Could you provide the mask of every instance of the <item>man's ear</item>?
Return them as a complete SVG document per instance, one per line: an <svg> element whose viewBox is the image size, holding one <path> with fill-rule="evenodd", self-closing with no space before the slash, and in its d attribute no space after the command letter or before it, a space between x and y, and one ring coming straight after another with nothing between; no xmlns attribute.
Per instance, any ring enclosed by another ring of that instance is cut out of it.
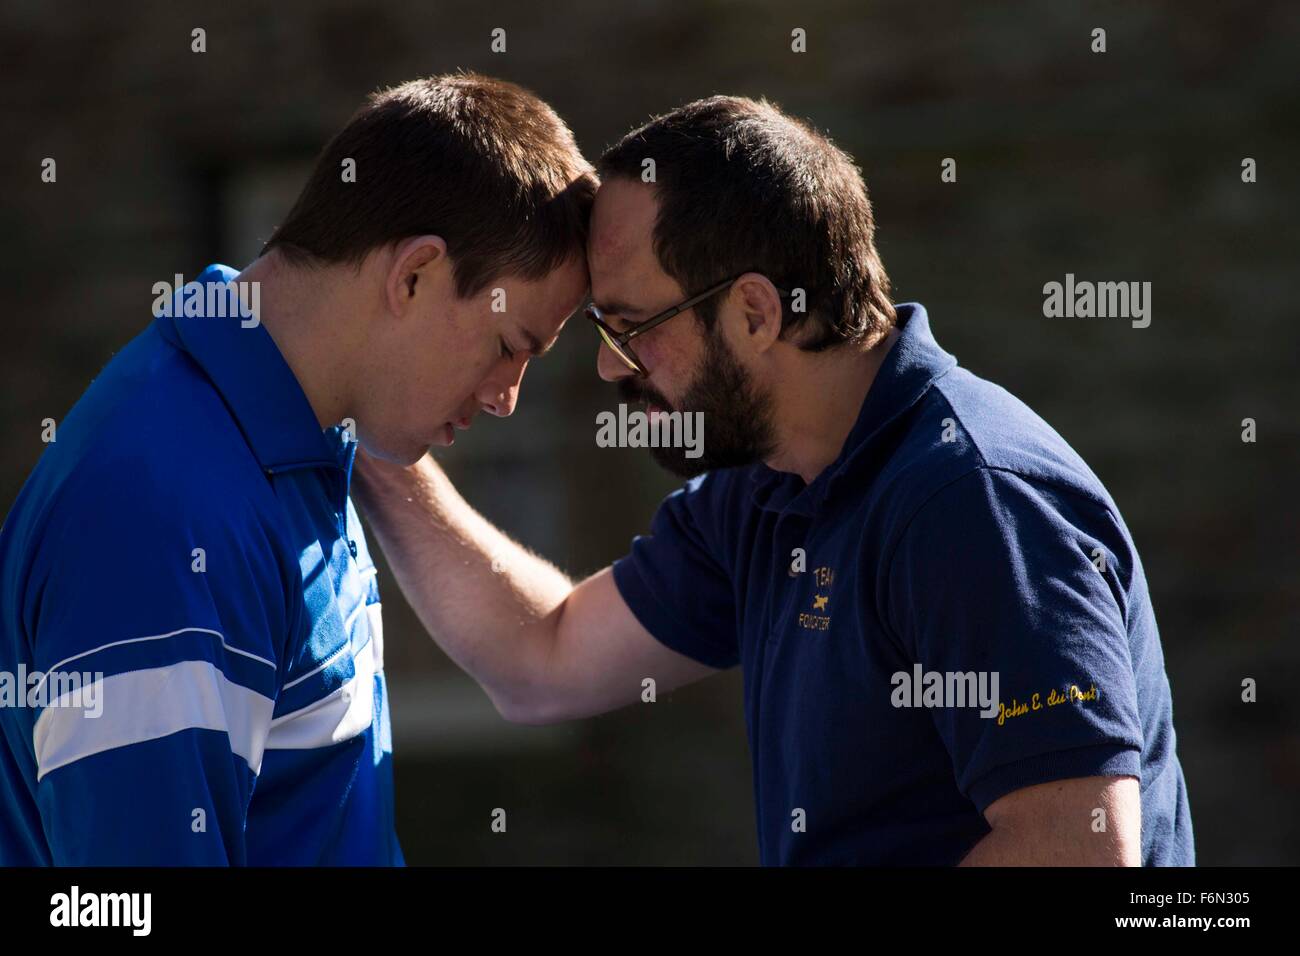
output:
<svg viewBox="0 0 1300 956"><path fill-rule="evenodd" d="M408 238L397 243L390 258L384 289L386 306L394 315L403 316L416 298L417 290L427 293L429 283L435 270L450 267L445 241L437 235L423 235ZM421 289L420 282L425 282L425 287Z"/></svg>
<svg viewBox="0 0 1300 956"><path fill-rule="evenodd" d="M741 275L732 286L730 296L732 302L740 311L741 322L736 330L740 339L755 353L765 352L779 339L782 327L782 299L777 289L769 279L761 274L752 272Z"/></svg>

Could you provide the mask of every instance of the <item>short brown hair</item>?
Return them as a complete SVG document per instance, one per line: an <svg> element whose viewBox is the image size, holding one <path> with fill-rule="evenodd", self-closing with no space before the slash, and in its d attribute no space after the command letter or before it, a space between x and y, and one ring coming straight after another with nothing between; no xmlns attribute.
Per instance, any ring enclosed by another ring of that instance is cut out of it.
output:
<svg viewBox="0 0 1300 956"><path fill-rule="evenodd" d="M597 180L566 125L544 101L515 84L466 71L409 82L374 94L322 151L300 196L262 251L278 248L292 263L359 263L372 249L415 235L436 234L446 241L459 296L475 295L494 279L507 274L535 280L583 251ZM344 160L355 160L356 182L341 181Z"/></svg>
<svg viewBox="0 0 1300 956"><path fill-rule="evenodd" d="M641 177L644 159L655 159L655 188L659 206L654 233L655 250L662 268L691 296L724 279L750 270L764 273L777 287L804 289L806 311L793 311L787 298L781 335L795 336L800 349L818 351L845 343L877 339L896 324L888 277L874 246L874 215L860 171L851 158L820 133L767 101L728 96L716 96L687 104L635 130L607 150L597 165L601 176ZM695 307L706 330L716 322L717 299Z"/></svg>

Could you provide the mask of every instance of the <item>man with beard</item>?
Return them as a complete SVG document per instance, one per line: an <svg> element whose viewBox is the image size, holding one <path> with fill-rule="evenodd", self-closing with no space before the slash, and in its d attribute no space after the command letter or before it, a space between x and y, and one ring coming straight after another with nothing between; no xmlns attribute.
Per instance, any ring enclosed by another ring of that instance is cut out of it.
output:
<svg viewBox="0 0 1300 956"><path fill-rule="evenodd" d="M761 860L766 864L1191 864L1192 832L1158 633L1140 560L1115 504L1089 468L1048 425L1010 394L962 369L937 345L920 304L891 305L864 182L851 159L818 133L764 102L718 96L687 105L631 133L604 155L588 245L593 321L602 338L597 370L650 412L704 412L708 432L701 457L658 447L656 458L691 481L667 499L628 555L579 584L516 545L469 508L430 459L405 470L368 462L361 496L405 594L447 653L477 679L507 720L541 724L599 713L637 701L647 676L664 692L734 665L743 667ZM655 160L656 182L641 181L646 159Z"/></svg>

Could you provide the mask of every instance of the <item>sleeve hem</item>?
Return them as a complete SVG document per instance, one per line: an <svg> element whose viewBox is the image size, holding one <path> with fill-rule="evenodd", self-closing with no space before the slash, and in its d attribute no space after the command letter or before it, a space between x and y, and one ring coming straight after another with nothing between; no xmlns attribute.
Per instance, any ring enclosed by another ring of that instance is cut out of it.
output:
<svg viewBox="0 0 1300 956"><path fill-rule="evenodd" d="M1126 744L1108 742L1038 755L1001 766L982 776L967 788L967 794L981 814L994 801L1013 791L1038 784L1077 777L1096 776L1131 776L1140 778L1141 755L1138 749Z"/></svg>
<svg viewBox="0 0 1300 956"><path fill-rule="evenodd" d="M622 598L638 621L655 639L671 650L711 667L724 670L737 665L738 657L721 649L687 641L678 636L683 630L655 594L646 584L629 556L615 562L612 567L613 578Z"/></svg>

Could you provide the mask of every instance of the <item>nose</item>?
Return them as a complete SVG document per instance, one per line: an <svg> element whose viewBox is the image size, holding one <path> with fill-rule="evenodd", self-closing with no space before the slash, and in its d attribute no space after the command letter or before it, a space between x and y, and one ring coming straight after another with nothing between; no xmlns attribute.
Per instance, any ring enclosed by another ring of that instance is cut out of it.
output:
<svg viewBox="0 0 1300 956"><path fill-rule="evenodd" d="M609 346L602 341L598 346L597 363L598 374L602 380L609 382L616 382L622 379L636 376L636 372L631 369L613 353Z"/></svg>
<svg viewBox="0 0 1300 956"><path fill-rule="evenodd" d="M480 398L482 408L491 414L500 417L507 417L512 414L517 403L519 389L518 382L511 385L490 385L486 387Z"/></svg>
<svg viewBox="0 0 1300 956"><path fill-rule="evenodd" d="M512 414L516 406L527 361L525 359L500 376L495 376L484 383L479 393L480 403L484 410L498 417L507 417Z"/></svg>

